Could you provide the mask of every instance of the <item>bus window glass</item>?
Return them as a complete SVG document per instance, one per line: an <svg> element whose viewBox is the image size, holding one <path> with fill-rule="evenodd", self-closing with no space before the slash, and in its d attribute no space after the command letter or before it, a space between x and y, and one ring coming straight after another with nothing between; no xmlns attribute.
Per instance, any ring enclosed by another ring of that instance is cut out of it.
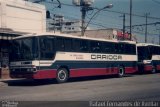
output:
<svg viewBox="0 0 160 107"><path fill-rule="evenodd" d="M14 40L12 41L11 52L10 57L11 55L10 59L11 61L18 60L18 61L25 60L33 60L38 58L38 51L37 38L33 37L35 38L28 38L30 37L21 39Z"/></svg>
<svg viewBox="0 0 160 107"><path fill-rule="evenodd" d="M41 37L40 40L40 47L41 59L53 59L55 54L54 49L54 38Z"/></svg>
<svg viewBox="0 0 160 107"><path fill-rule="evenodd" d="M102 46L104 52L107 53L115 53L113 52L114 50L114 44L109 42L104 42Z"/></svg>
<svg viewBox="0 0 160 107"><path fill-rule="evenodd" d="M91 52L96 53L100 53L101 51L101 43L97 41L91 41L90 44L91 48Z"/></svg>
<svg viewBox="0 0 160 107"><path fill-rule="evenodd" d="M80 52L80 40L76 39L73 39L72 43L73 51L78 52Z"/></svg>
<svg viewBox="0 0 160 107"><path fill-rule="evenodd" d="M56 50L59 51L64 51L65 49L65 47L64 42L62 37L57 37L56 40Z"/></svg>
<svg viewBox="0 0 160 107"><path fill-rule="evenodd" d="M65 50L67 52L73 51L72 50L72 39L68 38L64 38Z"/></svg>
<svg viewBox="0 0 160 107"><path fill-rule="evenodd" d="M145 47L141 46L139 47L138 48L138 59L141 60L151 60L152 54L151 56L150 51L148 47L144 46Z"/></svg>
<svg viewBox="0 0 160 107"><path fill-rule="evenodd" d="M80 50L83 52L88 52L89 50L88 41L86 40L81 40L80 45Z"/></svg>

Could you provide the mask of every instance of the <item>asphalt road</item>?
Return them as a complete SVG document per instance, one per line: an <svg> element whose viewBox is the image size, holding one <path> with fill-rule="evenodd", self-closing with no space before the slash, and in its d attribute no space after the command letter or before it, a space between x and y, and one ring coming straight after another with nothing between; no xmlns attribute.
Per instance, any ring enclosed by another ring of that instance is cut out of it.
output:
<svg viewBox="0 0 160 107"><path fill-rule="evenodd" d="M0 88L0 101L38 101L36 102L31 102L26 104L29 104L41 106L44 104L52 104L54 103L50 101L71 101L70 104L68 102L68 107L71 107L72 101L160 101L160 74L146 74L144 75L138 75L128 76L123 78L107 77L101 77L85 78L71 79L68 83L60 84L56 84L56 82L52 80L48 81L49 80L42 81L20 80L13 80L3 81L9 86L1 87ZM84 104L88 104L90 102L83 102ZM58 105L57 102L54 102L55 105ZM49 102L41 102L43 101L49 101ZM81 102L75 102L75 104L76 104ZM62 103L65 104L66 107L66 103Z"/></svg>

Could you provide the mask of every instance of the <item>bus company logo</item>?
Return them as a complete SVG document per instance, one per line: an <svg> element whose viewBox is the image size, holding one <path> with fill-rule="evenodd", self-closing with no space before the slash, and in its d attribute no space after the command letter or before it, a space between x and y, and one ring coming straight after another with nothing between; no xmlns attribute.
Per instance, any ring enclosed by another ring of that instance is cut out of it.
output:
<svg viewBox="0 0 160 107"><path fill-rule="evenodd" d="M95 59L104 60L122 60L122 55L108 55L100 54L102 55L97 54L99 55L95 54L92 54L91 57L91 59Z"/></svg>
<svg viewBox="0 0 160 107"><path fill-rule="evenodd" d="M3 107L18 107L18 105L19 103L15 101L3 101L1 102L2 106Z"/></svg>

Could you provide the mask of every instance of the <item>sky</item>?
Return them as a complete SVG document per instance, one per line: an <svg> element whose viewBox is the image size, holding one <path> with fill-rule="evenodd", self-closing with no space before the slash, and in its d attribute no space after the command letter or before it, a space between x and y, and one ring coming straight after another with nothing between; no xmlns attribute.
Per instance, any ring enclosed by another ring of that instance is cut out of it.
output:
<svg viewBox="0 0 160 107"><path fill-rule="evenodd" d="M107 10L109 11L101 11L94 17L89 25L90 28L95 29L114 28L122 29L123 27L123 18L122 16L125 12L126 16L126 26L129 26L129 22L130 20L129 16L130 8L130 0L94 0L94 2L92 5L92 7L96 7L100 9L109 4L113 4L113 8L109 9ZM146 19L145 14L148 14L148 19L147 17L148 23L153 23L160 22L160 0L132 0L133 8L132 25L139 25L144 24L146 23ZM53 0L54 3L43 3L41 4L45 4L47 9L51 11L52 11L53 14L59 14L64 15L65 19L74 20L79 20L81 19L81 15L80 8L81 7L75 6L72 4L72 0L60 0L61 4L62 3L62 7L60 8L55 8L59 5L55 4L58 3L56 0ZM160 24L155 24L157 25L148 25L147 36L148 42L158 44L159 42L160 28ZM144 42L144 38L145 26L138 26L132 28L133 34L135 34L139 42ZM95 10L87 12L86 18L86 22L87 21L93 16L96 11L97 10ZM125 31L129 31L128 27ZM47 1L51 1L52 0L45 0ZM64 4L70 4L68 5L63 5Z"/></svg>

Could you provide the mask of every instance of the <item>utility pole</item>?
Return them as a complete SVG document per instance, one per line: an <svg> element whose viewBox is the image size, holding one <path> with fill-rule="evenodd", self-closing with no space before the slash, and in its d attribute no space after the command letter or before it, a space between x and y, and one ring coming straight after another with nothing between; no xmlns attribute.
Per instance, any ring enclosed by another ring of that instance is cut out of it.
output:
<svg viewBox="0 0 160 107"><path fill-rule="evenodd" d="M93 4L94 0L80 0L81 12L82 12L81 21L81 36L84 36L85 31L86 27L85 26L85 22L86 12L94 9L90 6Z"/></svg>
<svg viewBox="0 0 160 107"><path fill-rule="evenodd" d="M81 18L81 36L84 36L85 24L85 20L86 14L87 8L86 10L87 6L86 8L85 4L83 0L80 1L82 15Z"/></svg>
<svg viewBox="0 0 160 107"><path fill-rule="evenodd" d="M160 29L157 29L159 33L159 46L160 44Z"/></svg>
<svg viewBox="0 0 160 107"><path fill-rule="evenodd" d="M87 28L89 24L95 15L99 12L107 8L112 8L113 6L114 5L110 4L106 6L101 9L98 9L98 11L94 13L94 15L90 18L89 22L85 25L85 22L86 12L94 9L94 8L90 6L93 4L94 0L72 0L73 4L77 6L81 6L81 13L82 11L81 19L81 23L82 21L81 26L81 36L84 36L85 31Z"/></svg>
<svg viewBox="0 0 160 107"><path fill-rule="evenodd" d="M86 12L90 10L92 10L94 9L90 6L93 4L94 0L72 0L72 3L77 6L80 6L81 7L81 11L82 15L81 16L81 36L84 36L85 29L86 27L85 26L85 22Z"/></svg>
<svg viewBox="0 0 160 107"><path fill-rule="evenodd" d="M132 38L132 0L130 0L130 41Z"/></svg>
<svg viewBox="0 0 160 107"><path fill-rule="evenodd" d="M126 18L125 20L125 14L123 14L123 41L125 37L125 22Z"/></svg>
<svg viewBox="0 0 160 107"><path fill-rule="evenodd" d="M160 44L160 30L159 32L159 46Z"/></svg>
<svg viewBox="0 0 160 107"><path fill-rule="evenodd" d="M145 16L146 20L145 29L145 43L147 43L147 38L148 26L147 27L148 23L148 17L149 13L146 13Z"/></svg>

